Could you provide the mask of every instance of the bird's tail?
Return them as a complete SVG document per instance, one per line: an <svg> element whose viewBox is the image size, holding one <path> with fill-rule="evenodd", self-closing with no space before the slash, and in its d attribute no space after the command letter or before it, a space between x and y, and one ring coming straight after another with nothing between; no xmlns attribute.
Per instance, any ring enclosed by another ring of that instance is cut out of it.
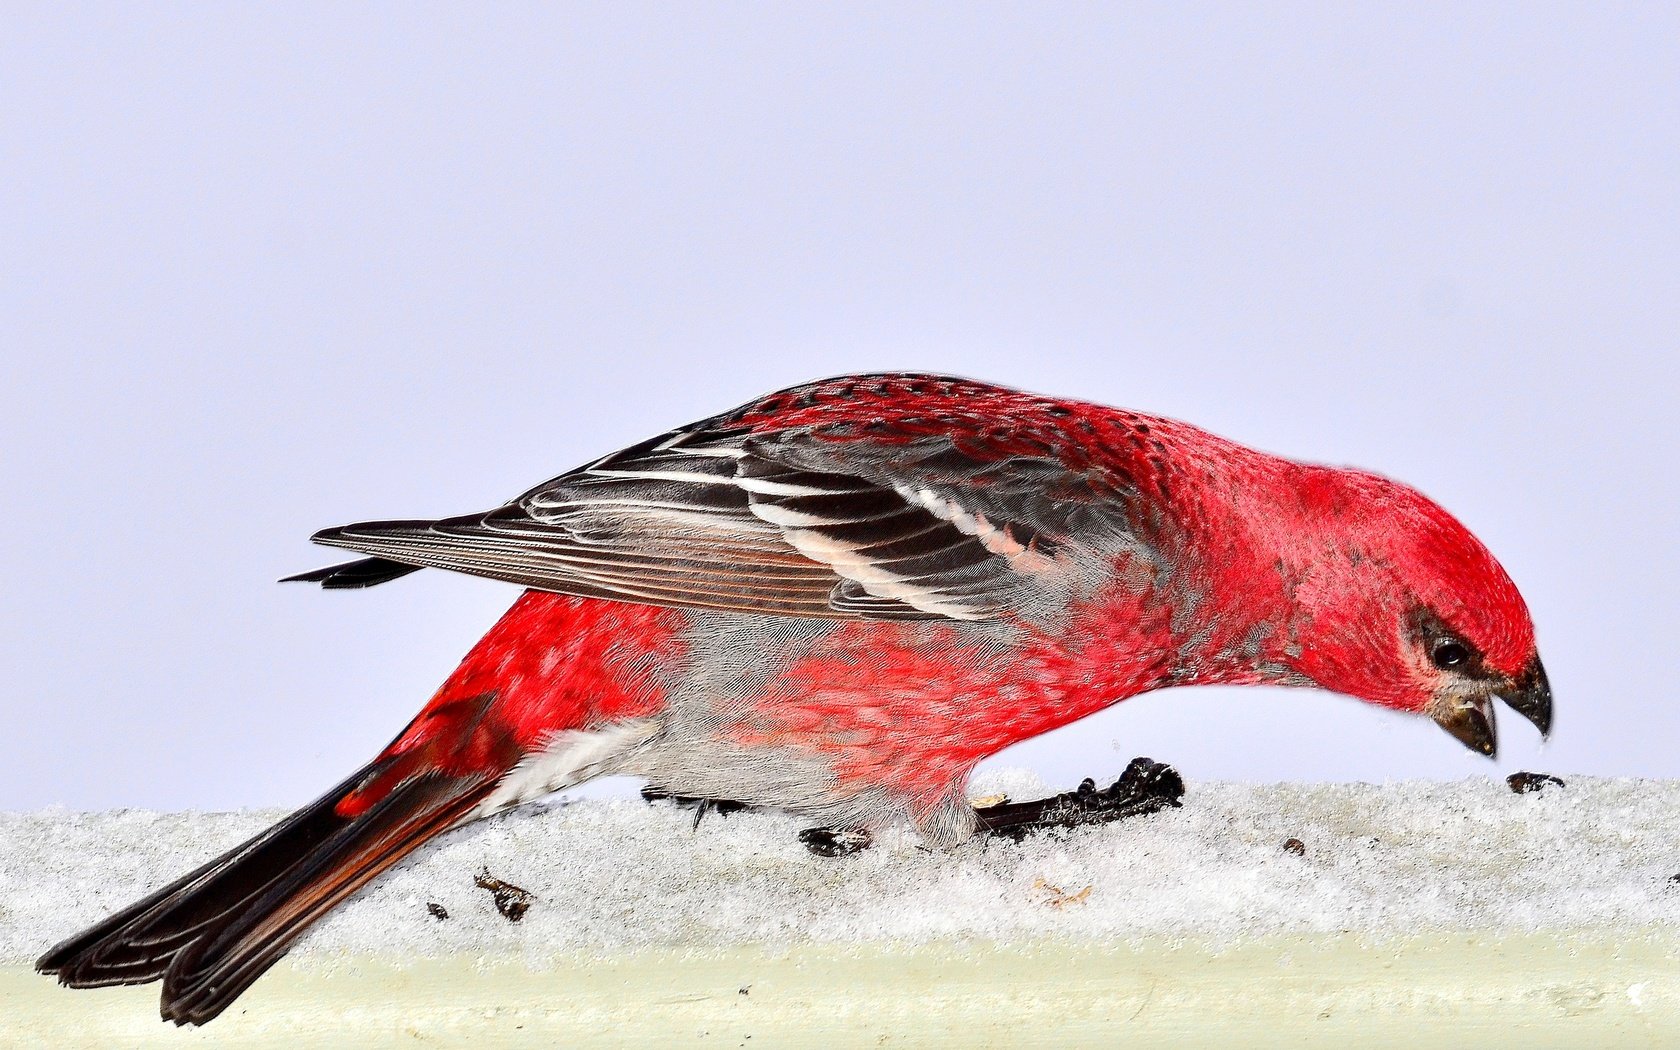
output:
<svg viewBox="0 0 1680 1050"><path fill-rule="evenodd" d="M383 756L314 802L208 864L53 948L37 961L37 969L74 988L163 981L162 1017L178 1024L201 1024L215 1017L283 955L293 940L314 920L431 837L465 817L493 786L494 776L416 770L400 756Z"/></svg>

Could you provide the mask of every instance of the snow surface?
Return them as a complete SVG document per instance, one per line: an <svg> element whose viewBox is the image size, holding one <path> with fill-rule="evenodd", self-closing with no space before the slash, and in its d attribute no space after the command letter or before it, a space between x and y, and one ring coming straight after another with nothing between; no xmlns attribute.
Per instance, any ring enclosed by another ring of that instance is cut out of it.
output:
<svg viewBox="0 0 1680 1050"><path fill-rule="evenodd" d="M293 948L294 961L334 953L522 958L535 966L574 955L644 948L720 949L752 944L1068 939L1131 942L1164 937L1220 943L1251 936L1357 933L1378 939L1439 931L1589 931L1631 935L1680 929L1680 817L1675 782L1567 777L1567 786L1519 796L1496 779L1375 785L1190 783L1183 808L1116 824L930 852L904 831L851 858L819 859L796 842L800 822L773 812L707 816L695 830L691 811L631 799L534 805L451 833L424 849L327 917ZM175 877L272 822L280 813L47 812L0 814L0 963L26 963L63 937ZM536 897L521 923L505 920L473 877L483 868ZM1032 774L1004 771L976 781L975 795L1003 791L1020 800L1045 793ZM1303 841L1302 856L1282 848L1290 837ZM427 903L441 904L449 918L430 915Z"/></svg>

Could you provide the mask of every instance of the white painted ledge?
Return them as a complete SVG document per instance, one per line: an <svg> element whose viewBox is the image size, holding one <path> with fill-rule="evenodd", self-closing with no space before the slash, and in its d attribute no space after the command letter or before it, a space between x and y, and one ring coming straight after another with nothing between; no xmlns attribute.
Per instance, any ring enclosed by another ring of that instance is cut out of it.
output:
<svg viewBox="0 0 1680 1050"><path fill-rule="evenodd" d="M220 1019L204 1029L179 1029L157 1022L155 987L66 991L20 967L0 968L0 1044L41 1047L224 1047L241 1048L473 1046L966 1047L1427 1047L1660 1047L1680 1045L1680 940L1671 935L1612 940L1534 933L1497 938L1441 934L1371 945L1356 937L1266 938L1216 949L1180 942L1104 948L1090 945L857 947L817 946L770 954L750 949L704 954L638 953L533 972L521 963L430 960L412 964L351 957L274 970Z"/></svg>

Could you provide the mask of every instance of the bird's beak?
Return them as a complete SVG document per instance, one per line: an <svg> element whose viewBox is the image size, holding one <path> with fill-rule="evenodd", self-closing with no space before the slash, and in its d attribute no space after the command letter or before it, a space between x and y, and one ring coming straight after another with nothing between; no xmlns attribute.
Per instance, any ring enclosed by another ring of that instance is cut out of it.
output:
<svg viewBox="0 0 1680 1050"><path fill-rule="evenodd" d="M1488 695L1482 693L1472 694L1442 693L1431 706L1429 714L1441 727L1471 750L1490 757L1496 755L1497 741L1493 708Z"/></svg>
<svg viewBox="0 0 1680 1050"><path fill-rule="evenodd" d="M1548 736L1551 727L1553 706L1551 687L1541 662L1537 656L1509 687L1493 689L1493 694L1533 724L1544 738Z"/></svg>

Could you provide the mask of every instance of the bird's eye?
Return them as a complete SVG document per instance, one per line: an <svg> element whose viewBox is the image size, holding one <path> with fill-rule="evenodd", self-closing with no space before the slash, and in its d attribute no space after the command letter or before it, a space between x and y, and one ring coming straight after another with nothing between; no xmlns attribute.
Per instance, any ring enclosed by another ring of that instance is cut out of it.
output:
<svg viewBox="0 0 1680 1050"><path fill-rule="evenodd" d="M1469 650L1461 643L1449 639L1437 642L1432 651L1432 659L1435 666L1442 669L1453 669L1463 666L1470 658Z"/></svg>

